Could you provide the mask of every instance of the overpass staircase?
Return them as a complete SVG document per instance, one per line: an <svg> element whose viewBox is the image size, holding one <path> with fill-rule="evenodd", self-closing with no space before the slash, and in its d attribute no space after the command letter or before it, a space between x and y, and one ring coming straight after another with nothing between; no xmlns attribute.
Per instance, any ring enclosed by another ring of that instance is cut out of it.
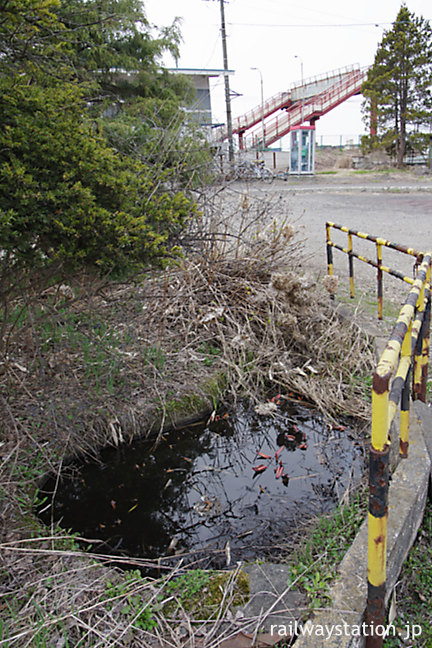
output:
<svg viewBox="0 0 432 648"><path fill-rule="evenodd" d="M281 92L239 117L233 119L232 127L233 133L239 135L239 150L258 148L264 148L272 144L295 128L308 121L312 124L322 116L352 96L360 94L362 85L366 79L368 67L362 68L358 66L350 66L329 72L324 75L311 78L296 84L285 92ZM228 137L227 127L221 127L214 133L216 141L222 141Z"/></svg>

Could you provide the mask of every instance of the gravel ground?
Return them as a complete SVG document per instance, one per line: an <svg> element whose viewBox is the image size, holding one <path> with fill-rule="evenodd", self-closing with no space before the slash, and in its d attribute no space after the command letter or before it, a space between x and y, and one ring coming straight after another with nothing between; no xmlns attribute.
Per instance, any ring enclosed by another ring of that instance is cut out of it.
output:
<svg viewBox="0 0 432 648"><path fill-rule="evenodd" d="M351 170L339 170L308 177L289 177L286 181L279 179L267 188L260 183L250 183L249 188L250 195L256 195L264 191L279 195L284 198L290 215L298 222L304 242L308 269L314 273L326 274L325 222L329 220L422 251L432 250L432 175L426 172L400 171L359 173ZM412 276L413 258L385 248L383 254L383 263ZM375 271L372 267L359 261L355 261L355 274L358 286L361 280L363 287L376 285ZM405 290L406 284L386 274L384 280L385 295L391 296ZM348 267L346 255L334 249L335 272L343 279L348 277ZM354 239L354 250L372 259L376 257L374 243ZM332 240L347 247L347 235L332 229ZM240 184L236 183L238 191L246 191Z"/></svg>

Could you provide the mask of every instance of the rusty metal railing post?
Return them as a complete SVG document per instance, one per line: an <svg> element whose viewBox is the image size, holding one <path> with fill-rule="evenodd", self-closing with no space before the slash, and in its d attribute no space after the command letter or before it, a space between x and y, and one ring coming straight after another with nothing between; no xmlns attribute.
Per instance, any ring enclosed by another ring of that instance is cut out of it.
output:
<svg viewBox="0 0 432 648"><path fill-rule="evenodd" d="M326 223L326 241L327 263L327 274L331 277L333 274L333 255L331 237L331 225L328 223Z"/></svg>
<svg viewBox="0 0 432 648"><path fill-rule="evenodd" d="M333 254L331 236L331 224L326 222L326 241L327 263L327 272L328 276L333 276ZM330 294L330 299L333 300L335 299L335 295L332 291Z"/></svg>
<svg viewBox="0 0 432 648"><path fill-rule="evenodd" d="M354 257L376 268L377 274L378 318L383 318L383 271L400 279L412 286L373 376L372 403L372 422L369 467L368 556L368 589L366 615L366 648L382 648L383 642L382 628L385 622L387 529L389 484L390 426L400 405L400 428L399 451L401 457L407 458L409 443L409 415L411 380L413 385L412 396L425 401L426 397L431 315L431 261L432 253L424 254L407 247L329 222L326 222L326 231L328 275L333 276L333 247L347 254L349 260L350 296L354 296L354 282L353 261ZM416 257L417 274L414 280L383 264L382 247L391 248ZM376 262L354 251L352 236L375 242L376 247ZM348 245L346 249L331 240L331 226L348 234Z"/></svg>
<svg viewBox="0 0 432 648"><path fill-rule="evenodd" d="M409 440L410 406L410 400L411 390L410 386L411 380L412 348L412 323L410 322L409 326L402 345L401 354L401 362L406 362L409 368L408 368L401 395L400 408L400 425L399 448L399 453L401 458L407 458L408 454Z"/></svg>
<svg viewBox="0 0 432 648"><path fill-rule="evenodd" d="M408 458L409 438L410 410L411 384L411 368L410 368L403 388L401 398L400 421L399 453L401 458Z"/></svg>
<svg viewBox="0 0 432 648"><path fill-rule="evenodd" d="M353 249L353 245L352 234L348 233L348 263L349 267L350 289L350 298L354 298L354 266Z"/></svg>
<svg viewBox="0 0 432 648"><path fill-rule="evenodd" d="M416 342L414 354L413 379L413 399L420 399L421 389L421 374L422 368L421 363L423 342L422 338L423 328L423 323L422 325Z"/></svg>
<svg viewBox="0 0 432 648"><path fill-rule="evenodd" d="M420 383L418 393L418 399L425 403L426 401L428 370L430 338L431 306L431 266L429 265L428 267L424 289L424 301L425 299L424 316L420 336L422 341L420 365Z"/></svg>
<svg viewBox="0 0 432 648"><path fill-rule="evenodd" d="M382 321L383 315L383 283L382 260L382 244L377 241L376 243L377 261L377 289L378 311L378 319Z"/></svg>
<svg viewBox="0 0 432 648"><path fill-rule="evenodd" d="M369 529L368 552L368 593L366 617L366 624L368 628L366 643L367 648L381 648L383 639L373 629L384 624L385 616L386 553L387 539L388 492L389 472L388 413L389 382L391 374L379 375L378 368L373 377L372 412L372 436L370 450L369 479L369 508L368 519Z"/></svg>
<svg viewBox="0 0 432 648"><path fill-rule="evenodd" d="M401 423L400 452L405 457L408 451L409 416L409 375L412 362L412 340L417 337L415 355L418 355L419 341L421 337L420 347L424 353L430 343L422 344L430 323L426 314L421 311L421 305L425 310L425 295L427 309L430 302L430 277L431 255L427 254L424 260L400 314L373 376L372 405L372 423L370 453L369 478L368 592L366 615L366 648L383 648L383 633L378 631L378 626L384 626L385 616L387 531L389 476L390 425L399 402L401 403ZM424 336L419 335L424 326Z"/></svg>
<svg viewBox="0 0 432 648"><path fill-rule="evenodd" d="M425 254L409 247L394 243L383 238L379 238L329 221L325 223L326 229L327 262L329 275L333 275L334 271L333 266L333 255L332 248L337 249L348 255L349 263L350 289L350 296L354 297L354 279L353 260L355 258L376 268L377 272L378 293L377 297L378 303L378 317L382 320L383 314L383 282L384 272L401 280L411 285L415 282L413 279L400 272L385 265L382 257L383 247L389 248L414 257L416 258L416 264L421 263ZM377 257L375 261L354 251L353 246L353 236L375 243ZM346 248L339 244L331 241L331 228L347 233L348 237L348 245Z"/></svg>
<svg viewBox="0 0 432 648"><path fill-rule="evenodd" d="M419 313L423 314L423 319L419 334L416 342L414 354L413 385L413 397L420 400L425 399L426 393L426 385L423 386L423 370L424 358L423 354L424 348L428 341L423 340L426 332L425 317L426 316L425 307L426 287L424 283L419 294L417 302L417 309ZM428 275L430 281L430 269L428 269ZM427 358L426 360L426 372L427 370Z"/></svg>

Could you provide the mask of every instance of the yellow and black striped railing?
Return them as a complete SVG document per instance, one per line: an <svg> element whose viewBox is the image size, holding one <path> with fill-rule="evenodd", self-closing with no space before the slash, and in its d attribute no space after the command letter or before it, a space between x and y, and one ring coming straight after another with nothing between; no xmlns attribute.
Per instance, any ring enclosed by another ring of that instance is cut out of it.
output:
<svg viewBox="0 0 432 648"><path fill-rule="evenodd" d="M368 577L368 596L366 622L369 627L384 625L385 612L387 522L389 472L390 428L400 403L400 429L399 448L400 456L405 459L408 455L409 437L409 406L411 393L411 381L413 385L413 398L426 401L426 393L429 350L431 295L430 285L431 277L431 252L424 256L410 291L374 373L372 395L372 422L369 477L369 506ZM366 643L367 648L376 648L382 645L382 637L372 632Z"/></svg>
<svg viewBox="0 0 432 648"><path fill-rule="evenodd" d="M383 644L383 634L372 629L384 627L385 615L388 496L390 473L390 427L400 406L399 454L401 458L407 458L409 447L409 412L411 398L426 401L431 313L431 274L432 252L424 253L329 222L326 225L328 274L333 276L333 264L332 249L337 248L348 255L351 293L353 297L354 285L353 258L357 258L377 268L378 282L379 314L382 318L382 272L387 272L410 284L411 288L374 372L372 391L372 421L369 470L368 555L368 592L366 616L367 637L366 648L381 648ZM414 277L410 278L382 264L382 246L389 247L415 257ZM377 251L377 262L372 261L353 252L352 236L357 236L375 243ZM331 241L330 232L332 227L348 233L348 247L344 248Z"/></svg>
<svg viewBox="0 0 432 648"><path fill-rule="evenodd" d="M423 260L423 253L411 248L380 238L331 222L326 222L327 263L328 269L328 275L333 275L333 248L337 249L348 255L348 263L350 283L350 296L354 298L354 258L366 263L377 269L377 287L378 309L378 318L382 320L383 310L383 273L385 272L409 284L413 284L414 279L405 275L397 270L391 268L383 264L382 248L386 247L400 252L415 257L414 269ZM376 247L376 261L362 255L354 251L353 246L353 237L355 237L373 242ZM346 248L332 241L331 236L331 228L339 230L347 234L348 239Z"/></svg>

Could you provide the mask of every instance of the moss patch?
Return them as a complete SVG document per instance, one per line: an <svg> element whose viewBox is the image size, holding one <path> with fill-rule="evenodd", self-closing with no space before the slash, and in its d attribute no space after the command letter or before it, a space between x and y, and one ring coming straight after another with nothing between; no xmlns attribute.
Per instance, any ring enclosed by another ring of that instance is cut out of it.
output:
<svg viewBox="0 0 432 648"><path fill-rule="evenodd" d="M227 607L235 607L246 604L249 598L250 592L248 575L242 571L213 572L198 569L188 571L175 579L171 579L164 588L164 599L169 599L163 606L163 614L170 617L177 616L183 610L194 615L198 618L207 619L214 617L222 606Z"/></svg>

